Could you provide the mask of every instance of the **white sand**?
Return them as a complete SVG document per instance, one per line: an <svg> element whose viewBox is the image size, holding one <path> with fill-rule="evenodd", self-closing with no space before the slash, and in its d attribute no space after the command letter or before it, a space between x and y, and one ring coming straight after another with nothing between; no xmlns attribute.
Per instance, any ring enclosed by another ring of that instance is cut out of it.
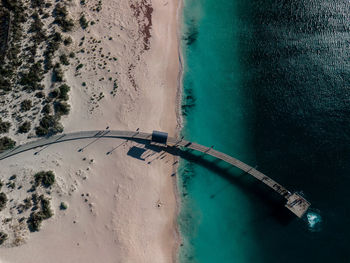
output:
<svg viewBox="0 0 350 263"><path fill-rule="evenodd" d="M29 174L42 170L55 170L57 180L52 197L52 205L55 213L54 217L44 222L40 231L36 233L26 233L26 243L20 246L11 248L0 248L0 261L25 263L60 262L175 262L178 243L176 227L177 208L176 201L176 178L171 176L175 169L173 156L166 155L163 159L155 159L162 153L156 153L142 161L126 154L132 146L145 147L132 142L124 143L110 155L105 154L120 144L122 140L104 139L91 145L83 152L77 151L90 141L79 141L52 145L35 156L33 151L21 154L0 162L1 168L1 178L6 179L16 172L18 182L24 174ZM137 20L133 15L129 1L104 0L102 11L98 13L90 11L87 6L83 10L89 20L100 21L87 29L83 46L79 47L79 41L84 34L80 28L73 33L74 44L77 51L84 47L85 53L80 53L77 57L84 66L76 77L75 67L79 62L74 63L66 73L66 81L72 88L70 94L71 114L63 120L66 132L83 130L104 129L108 126L112 129L142 130L149 132L154 129L166 131L173 136L177 133L176 102L179 69L178 52L177 19L176 15L178 2L157 0L152 3L154 10L149 51L144 51ZM93 69L97 59L92 51L86 54L93 45L87 43L90 36L102 41L96 49L103 48L102 53L118 58L108 62L105 69ZM78 0L69 7L75 17L79 17L82 10ZM118 87L115 97L111 93L113 86L109 77L117 78ZM95 105L90 99L94 93L98 97L101 91L105 96ZM69 206L66 211L58 210L60 201L65 201ZM145 157L153 153L148 150L141 156ZM81 86L82 81L87 83L86 87Z"/></svg>

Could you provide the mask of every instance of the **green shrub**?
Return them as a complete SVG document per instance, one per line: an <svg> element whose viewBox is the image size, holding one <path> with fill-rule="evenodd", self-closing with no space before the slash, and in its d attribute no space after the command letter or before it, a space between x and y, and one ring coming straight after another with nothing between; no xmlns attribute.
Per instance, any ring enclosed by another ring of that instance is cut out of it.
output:
<svg viewBox="0 0 350 263"><path fill-rule="evenodd" d="M58 122L58 118L54 116L50 115L45 115L40 121L40 126L36 127L36 132L37 136L42 136L51 135L62 132L63 130L63 126Z"/></svg>
<svg viewBox="0 0 350 263"><path fill-rule="evenodd" d="M66 210L68 207L66 203L62 202L60 204L60 210Z"/></svg>
<svg viewBox="0 0 350 263"><path fill-rule="evenodd" d="M82 14L79 20L79 22L82 28L85 29L87 28L89 24L84 14Z"/></svg>
<svg viewBox="0 0 350 263"><path fill-rule="evenodd" d="M36 7L40 8L43 8L45 5L45 0L31 0L31 4L33 8L38 8Z"/></svg>
<svg viewBox="0 0 350 263"><path fill-rule="evenodd" d="M6 150L13 148L15 146L16 142L11 139L7 137L3 137L1 138L0 139L0 153Z"/></svg>
<svg viewBox="0 0 350 263"><path fill-rule="evenodd" d="M41 185L47 188L53 185L55 181L55 176L53 172L54 171L40 171L34 175L35 183L36 188L37 186Z"/></svg>
<svg viewBox="0 0 350 263"><path fill-rule="evenodd" d="M79 64L76 68L76 70L78 70L82 68L83 66L83 64Z"/></svg>
<svg viewBox="0 0 350 263"><path fill-rule="evenodd" d="M27 210L33 206L33 202L32 201L29 197L23 200L24 204L23 207L26 211Z"/></svg>
<svg viewBox="0 0 350 263"><path fill-rule="evenodd" d="M68 115L70 111L70 107L69 104L68 104L64 102L56 101L54 104L54 109L56 114L60 116L61 115Z"/></svg>
<svg viewBox="0 0 350 263"><path fill-rule="evenodd" d="M22 111L29 111L31 109L32 105L32 104L31 100L25 99L27 100L23 100L20 105L21 112Z"/></svg>
<svg viewBox="0 0 350 263"><path fill-rule="evenodd" d="M72 19L68 18L68 12L65 6L59 3L57 3L53 11L53 14L55 18L54 21L54 23L58 24L62 29L62 30L66 32L71 31L74 26L74 23Z"/></svg>
<svg viewBox="0 0 350 263"><path fill-rule="evenodd" d="M33 194L32 197L32 201L33 199L34 206L38 205L39 200L41 205L41 210L37 212L32 212L29 217L27 221L27 225L29 229L32 232L41 230L40 229L40 227L43 220L50 218L53 214L53 213L50 206L50 201L47 199L42 195L38 197L37 198L37 194Z"/></svg>
<svg viewBox="0 0 350 263"><path fill-rule="evenodd" d="M50 206L50 202L47 198L46 200L42 194L39 198L41 201L41 205L44 218L42 219L47 219L51 217L52 217L53 213Z"/></svg>
<svg viewBox="0 0 350 263"><path fill-rule="evenodd" d="M60 93L58 89L56 89L52 90L49 94L49 97L52 98L57 98L58 97Z"/></svg>
<svg viewBox="0 0 350 263"><path fill-rule="evenodd" d="M68 38L65 38L63 43L64 43L65 46L70 46L68 45L72 44L72 38L70 37L66 37Z"/></svg>
<svg viewBox="0 0 350 263"><path fill-rule="evenodd" d="M59 58L61 63L64 65L69 65L70 64L69 61L68 56L66 54L62 54Z"/></svg>
<svg viewBox="0 0 350 263"><path fill-rule="evenodd" d="M70 91L70 87L68 85L64 84L60 86L59 89L59 99L61 99L67 101L69 99L68 92Z"/></svg>
<svg viewBox="0 0 350 263"><path fill-rule="evenodd" d="M10 122L2 121L1 117L0 119L0 134L4 133L8 133L9 131L10 126L11 126Z"/></svg>
<svg viewBox="0 0 350 263"><path fill-rule="evenodd" d="M63 81L63 77L64 75L62 70L59 64L56 64L53 70L52 80L55 82L61 82Z"/></svg>
<svg viewBox="0 0 350 263"><path fill-rule="evenodd" d="M18 131L20 133L26 133L30 131L31 127L31 123L28 121L26 121L20 125Z"/></svg>
<svg viewBox="0 0 350 263"><path fill-rule="evenodd" d="M50 114L52 111L51 106L48 104L47 104L43 107L42 112L45 114Z"/></svg>
<svg viewBox="0 0 350 263"><path fill-rule="evenodd" d="M40 98L44 98L45 96L45 94L41 91L37 92L35 95L35 97Z"/></svg>
<svg viewBox="0 0 350 263"><path fill-rule="evenodd" d="M29 230L32 232L39 231L40 227L44 217L42 212L32 212L30 215L30 216L27 221L27 225Z"/></svg>
<svg viewBox="0 0 350 263"><path fill-rule="evenodd" d="M7 234L1 231L0 232L0 245L1 245L7 240L8 236Z"/></svg>
<svg viewBox="0 0 350 263"><path fill-rule="evenodd" d="M41 62L37 62L32 65L27 73L21 73L21 78L19 82L26 90L40 90L42 89L42 85L40 85L40 83L43 78L43 73L42 64Z"/></svg>
<svg viewBox="0 0 350 263"><path fill-rule="evenodd" d="M53 127L56 123L57 121L55 117L51 115L47 115L43 117L40 121L40 126L48 129L51 127Z"/></svg>
<svg viewBox="0 0 350 263"><path fill-rule="evenodd" d="M0 211L2 211L5 207L8 200L6 194L2 192L0 194Z"/></svg>
<svg viewBox="0 0 350 263"><path fill-rule="evenodd" d="M36 134L36 135L41 137L44 136L48 135L49 131L48 129L41 126L39 126L35 128Z"/></svg>
<svg viewBox="0 0 350 263"><path fill-rule="evenodd" d="M50 36L52 40L53 41L54 41L56 45L59 45L60 42L62 42L62 34L59 32L55 32Z"/></svg>

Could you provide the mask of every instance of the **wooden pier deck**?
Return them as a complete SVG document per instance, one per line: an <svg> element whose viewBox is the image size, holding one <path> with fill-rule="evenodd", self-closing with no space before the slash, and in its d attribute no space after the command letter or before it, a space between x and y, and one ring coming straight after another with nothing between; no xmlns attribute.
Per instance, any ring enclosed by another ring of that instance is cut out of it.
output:
<svg viewBox="0 0 350 263"><path fill-rule="evenodd" d="M206 146L184 140L179 140L172 137L168 137L167 146L174 147L181 147L194 150L214 157L230 164L238 168L259 180L282 196L287 200L285 207L287 208L299 218L303 216L310 206L310 203L298 193L291 193L284 187L263 173L235 158ZM83 139L115 138L135 139L139 139L147 141L151 141L152 135L153 134L149 133L130 131L105 130L101 131L84 131L58 135L47 137L21 145L0 154L0 161L19 153L48 145L67 141Z"/></svg>

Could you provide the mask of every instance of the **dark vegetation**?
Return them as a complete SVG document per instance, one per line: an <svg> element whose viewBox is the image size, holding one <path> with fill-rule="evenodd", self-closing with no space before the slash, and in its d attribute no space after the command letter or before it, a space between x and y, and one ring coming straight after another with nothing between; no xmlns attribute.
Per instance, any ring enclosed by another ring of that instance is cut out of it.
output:
<svg viewBox="0 0 350 263"><path fill-rule="evenodd" d="M22 123L19 127L18 132L24 134L22 133L26 133L30 131L31 127L31 123L28 121L26 121Z"/></svg>
<svg viewBox="0 0 350 263"><path fill-rule="evenodd" d="M20 111L25 112L30 111L34 106L43 108L37 111L33 110L30 114L43 114L40 120L39 126L35 127L36 134L42 136L54 134L63 131L63 126L59 123L61 116L69 113L69 106L66 102L69 98L68 94L70 89L66 84L62 83L64 80L64 73L61 65L70 65L69 60L72 55L62 54L59 58L59 63L56 63L56 55L62 42L67 46L72 43L72 38L68 36L63 36L59 31L67 32L73 28L74 22L70 17L64 1L56 1L55 6L51 6L53 1L41 0L32 0L28 1L20 0L0 0L0 96L10 93L20 96L22 91L29 94L33 93L33 97L28 100L24 100L20 105ZM8 112L20 125L18 129L18 133L28 133L31 129L31 122L22 118L24 117L33 119L33 115L19 115L18 112ZM50 74L52 71L52 81L60 84L59 88L55 87L49 94L57 96L46 97L44 92L42 92L45 86L41 83L46 73ZM8 133L11 127L10 122L2 122L0 118L0 133ZM0 142L0 151L13 145L9 138L2 138ZM51 14L54 18L53 24L49 24L45 23ZM24 38L29 38L28 44L25 44ZM52 109L55 108L55 114L51 116ZM38 51L43 50L42 56ZM25 26L27 22L29 27Z"/></svg>
<svg viewBox="0 0 350 263"><path fill-rule="evenodd" d="M46 115L40 120L40 124L37 128L36 126L36 133L38 136L42 136L51 135L59 133L63 131L63 127L59 122L59 117L57 116L50 115Z"/></svg>
<svg viewBox="0 0 350 263"><path fill-rule="evenodd" d="M1 231L0 232L0 245L1 245L7 240L8 236L7 234Z"/></svg>
<svg viewBox="0 0 350 263"><path fill-rule="evenodd" d="M5 193L1 192L0 195L0 211L4 209L6 206L7 201L8 201L7 197Z"/></svg>
<svg viewBox="0 0 350 263"><path fill-rule="evenodd" d="M62 202L60 204L60 210L66 210L68 207L66 203Z"/></svg>
<svg viewBox="0 0 350 263"><path fill-rule="evenodd" d="M10 122L2 121L1 117L0 120L0 134L5 133L7 133L8 132L11 125Z"/></svg>
<svg viewBox="0 0 350 263"><path fill-rule="evenodd" d="M50 104L47 104L43 107L42 112L46 114L50 114L52 111Z"/></svg>
<svg viewBox="0 0 350 263"><path fill-rule="evenodd" d="M84 14L82 14L79 20L80 26L84 29L86 29L87 28L89 24Z"/></svg>
<svg viewBox="0 0 350 263"><path fill-rule="evenodd" d="M15 146L16 142L11 139L7 137L3 137L1 138L0 139L0 153L6 150L13 148Z"/></svg>
<svg viewBox="0 0 350 263"><path fill-rule="evenodd" d="M69 99L68 92L69 94L70 88L68 85L64 84L60 86L59 89L59 94L58 98L63 100L66 101Z"/></svg>
<svg viewBox="0 0 350 263"><path fill-rule="evenodd" d="M61 63L64 65L69 65L70 64L69 61L68 56L66 54L62 54L59 58Z"/></svg>
<svg viewBox="0 0 350 263"><path fill-rule="evenodd" d="M37 187L41 185L46 188L47 188L53 185L55 181L55 176L53 172L54 171L40 171L34 175L35 182L35 186Z"/></svg>
<svg viewBox="0 0 350 263"><path fill-rule="evenodd" d="M70 110L70 106L65 102L62 102L58 101L54 103L54 108L56 115L60 116L63 115L68 115Z"/></svg>
<svg viewBox="0 0 350 263"><path fill-rule="evenodd" d="M32 105L32 104L31 100L25 99L27 100L23 100L20 105L21 112L22 111L29 111L31 109Z"/></svg>
<svg viewBox="0 0 350 263"><path fill-rule="evenodd" d="M40 229L40 228L42 221L47 219L51 217L53 213L50 206L50 200L41 195L38 197L36 193L32 195L32 199L34 206L33 208L38 208L40 205L40 211L33 211L30 215L27 221L28 229L32 232L41 230ZM38 209L33 209L36 210Z"/></svg>
<svg viewBox="0 0 350 263"><path fill-rule="evenodd" d="M62 29L65 32L71 31L74 26L74 23L72 19L68 18L68 12L65 6L60 3L57 3L53 11L53 15L55 18L54 23L58 24Z"/></svg>

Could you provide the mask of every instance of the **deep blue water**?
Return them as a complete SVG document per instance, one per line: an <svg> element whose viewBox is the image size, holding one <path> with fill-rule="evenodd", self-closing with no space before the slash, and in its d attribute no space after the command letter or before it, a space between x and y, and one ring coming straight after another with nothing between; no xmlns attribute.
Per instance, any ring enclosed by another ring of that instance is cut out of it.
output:
<svg viewBox="0 0 350 263"><path fill-rule="evenodd" d="M241 159L262 171L289 189L301 191L313 205L307 218L298 219L286 210L281 199L260 183L239 172L211 159L196 158L191 161L182 160L181 169L182 210L179 220L185 242L179 254L183 262L350 262L349 242L350 232L349 204L350 196L350 79L350 1L299 1L267 0L263 1L223 0L185 0L183 36L183 49L185 60L183 111L185 122L183 133L188 139L210 146Z"/></svg>

